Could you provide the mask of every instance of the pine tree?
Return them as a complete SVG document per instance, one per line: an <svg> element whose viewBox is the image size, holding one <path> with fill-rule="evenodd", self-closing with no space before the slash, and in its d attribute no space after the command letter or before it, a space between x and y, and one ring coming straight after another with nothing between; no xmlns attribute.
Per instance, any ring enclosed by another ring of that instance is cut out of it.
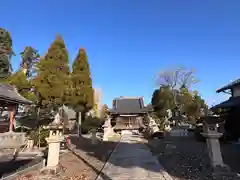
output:
<svg viewBox="0 0 240 180"><path fill-rule="evenodd" d="M72 68L71 81L72 79L72 91L71 95L72 95L70 102L70 105L76 109L76 111L81 112L85 112L92 108L94 103L94 91L92 87L92 80L87 55L84 49L80 49L76 58L73 63Z"/></svg>
<svg viewBox="0 0 240 180"><path fill-rule="evenodd" d="M36 77L33 82L41 99L41 105L47 105L51 107L55 107L59 106L63 104L65 100L65 92L67 87L66 85L68 78L70 70L69 69L69 62L68 53L66 49L65 44L63 40L60 36L57 36L54 42L53 42L48 50L47 54L43 57L42 57L36 67L37 67L36 73L37 73Z"/></svg>

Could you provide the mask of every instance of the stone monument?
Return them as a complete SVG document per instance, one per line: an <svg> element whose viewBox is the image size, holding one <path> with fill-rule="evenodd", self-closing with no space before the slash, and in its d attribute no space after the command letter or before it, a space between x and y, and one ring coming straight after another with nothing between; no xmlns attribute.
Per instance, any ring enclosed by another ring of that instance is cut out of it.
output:
<svg viewBox="0 0 240 180"><path fill-rule="evenodd" d="M213 169L213 173L221 174L225 172L229 172L230 171L229 167L225 164L224 164L221 152L221 148L220 146L219 139L223 134L218 132L217 127L217 125L216 125L220 119L217 117L212 116L208 116L203 119L204 123L204 131L205 132L201 133L206 139L208 154L210 159L211 165Z"/></svg>
<svg viewBox="0 0 240 180"><path fill-rule="evenodd" d="M59 162L60 147L60 143L64 140L63 131L63 127L59 113L57 113L54 120L48 127L50 131L49 134L49 136L46 140L48 144L48 148L47 165L41 171L41 175L46 175L50 174L52 175L56 174L60 171Z"/></svg>
<svg viewBox="0 0 240 180"><path fill-rule="evenodd" d="M107 117L107 119L104 124L103 126L104 130L103 141L108 141L109 137L112 137L114 134L113 127L112 129L111 122L111 118L109 117Z"/></svg>

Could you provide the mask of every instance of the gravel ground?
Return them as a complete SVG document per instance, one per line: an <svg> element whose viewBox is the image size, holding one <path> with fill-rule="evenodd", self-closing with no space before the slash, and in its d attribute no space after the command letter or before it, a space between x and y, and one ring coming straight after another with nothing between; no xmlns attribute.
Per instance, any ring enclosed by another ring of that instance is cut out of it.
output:
<svg viewBox="0 0 240 180"><path fill-rule="evenodd" d="M209 164L209 160L206 149L206 144L201 142L197 142L192 138L185 137L179 138L172 137L159 140L150 140L147 144L150 148L153 154L157 156L160 162L166 170L172 176L174 180L216 180L214 179L221 180L232 180L239 179L235 176L222 176L217 178L213 178ZM224 162L226 163L234 170L240 169L238 165L240 161L235 158L240 156L238 150L238 156L234 155L233 146L223 145L222 148Z"/></svg>

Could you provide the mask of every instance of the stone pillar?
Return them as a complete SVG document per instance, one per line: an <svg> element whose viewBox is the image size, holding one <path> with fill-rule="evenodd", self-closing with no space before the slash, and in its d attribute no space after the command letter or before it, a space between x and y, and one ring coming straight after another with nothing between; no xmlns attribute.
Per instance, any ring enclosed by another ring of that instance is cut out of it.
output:
<svg viewBox="0 0 240 180"><path fill-rule="evenodd" d="M217 173L220 172L218 173L225 171L225 172L230 170L229 169L228 166L224 164L222 157L220 143L219 144L219 139L222 135L222 133L220 133L217 131L216 124L210 125L205 124L204 129L204 133L201 133L206 139L208 153L213 171Z"/></svg>
<svg viewBox="0 0 240 180"><path fill-rule="evenodd" d="M95 128L91 130L92 135L91 140L92 145L96 145L97 143L97 139L96 134L97 132Z"/></svg>

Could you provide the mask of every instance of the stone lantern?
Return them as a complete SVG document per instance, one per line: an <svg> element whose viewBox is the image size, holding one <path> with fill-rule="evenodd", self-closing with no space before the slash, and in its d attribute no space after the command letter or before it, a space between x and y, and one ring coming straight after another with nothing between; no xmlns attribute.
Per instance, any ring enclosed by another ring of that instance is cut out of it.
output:
<svg viewBox="0 0 240 180"><path fill-rule="evenodd" d="M47 163L46 167L43 168L41 172L43 173L41 174L46 174L50 173L52 174L56 173L60 170L59 165L60 144L64 139L63 130L63 126L60 120L60 115L58 114L56 114L54 121L46 128L49 128L50 132L49 131L49 136L46 140L48 144L48 152Z"/></svg>
<svg viewBox="0 0 240 180"><path fill-rule="evenodd" d="M218 129L217 124L223 122L223 120L218 117L210 116L208 116L203 118L204 124L203 128L205 132L201 133L206 139L207 146L209 158L210 158L211 165L213 169L214 172L219 173L229 171L229 167L225 164L224 163L222 158L221 149L219 141L219 139L223 134L218 132Z"/></svg>

